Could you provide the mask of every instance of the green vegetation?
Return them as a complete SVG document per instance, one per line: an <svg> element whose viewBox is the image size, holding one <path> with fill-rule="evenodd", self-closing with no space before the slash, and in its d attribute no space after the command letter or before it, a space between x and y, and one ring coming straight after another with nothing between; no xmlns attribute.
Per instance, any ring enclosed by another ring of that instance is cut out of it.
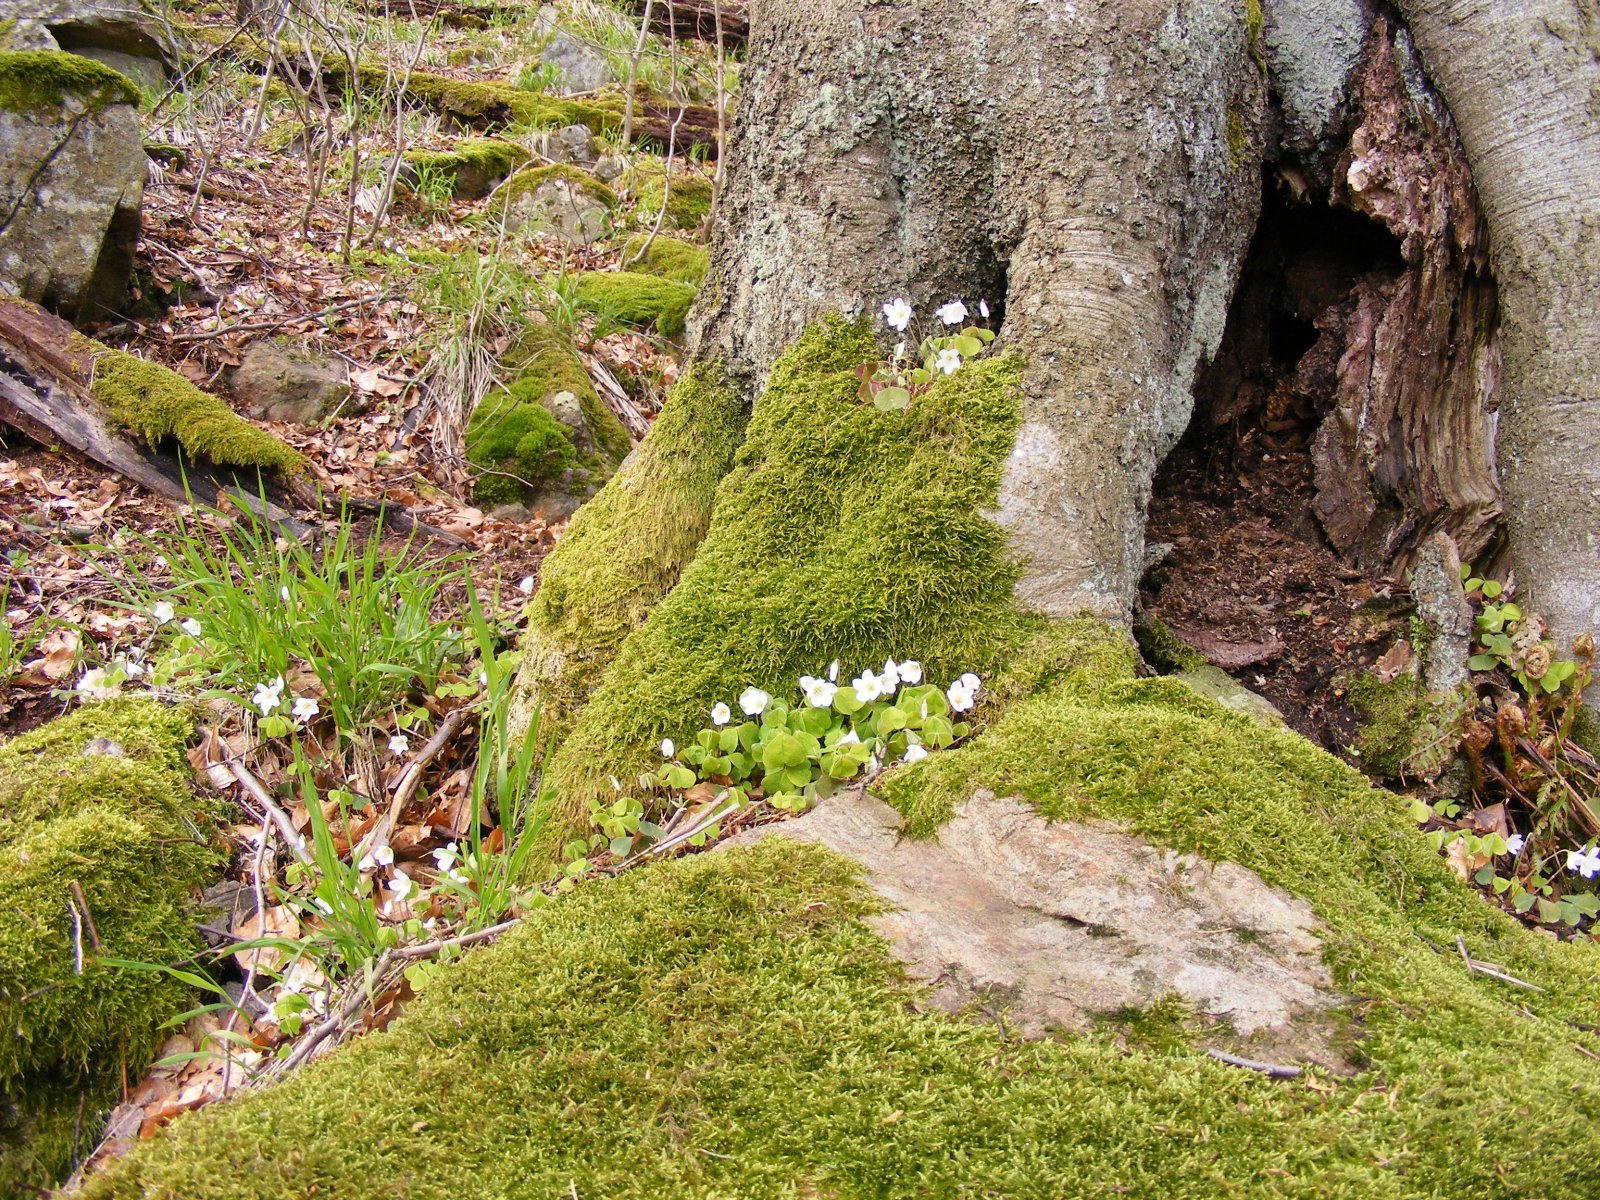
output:
<svg viewBox="0 0 1600 1200"><path fill-rule="evenodd" d="M101 956L167 962L185 958L199 947L183 910L191 894L222 862L205 841L210 815L190 794L184 749L193 724L186 713L145 701L112 701L86 708L0 746L0 931L0 1091L18 1107L0 1106L0 1194L54 1182L67 1164L73 1123L78 1122L80 1147L92 1145L94 1128L126 1071L134 1078L153 1054L161 1022L187 1006L189 991L169 978L123 972L96 965ZM88 1094L79 1120L79 1094Z"/></svg>
<svg viewBox="0 0 1600 1200"><path fill-rule="evenodd" d="M1362 718L1356 746L1364 769L1374 777L1393 780L1402 778L1431 779L1439 774L1454 755L1459 736L1454 734L1467 702L1463 696L1452 693L1430 694L1415 675L1403 674L1387 683L1365 674L1348 682L1347 691Z"/></svg>
<svg viewBox="0 0 1600 1200"><path fill-rule="evenodd" d="M389 1032L371 1035L280 1085L184 1119L88 1185L87 1197L272 1198L316 1194L669 1196L1125 1196L1179 1200L1235 1195L1363 1200L1371 1196L1585 1197L1600 1185L1593 1130L1600 1102L1591 1066L1571 1045L1600 1042L1562 1023L1587 1011L1580 989L1596 985L1593 953L1503 929L1553 995L1530 1001L1534 1020L1516 1012L1528 994L1464 975L1452 948L1438 954L1377 914L1415 869L1472 938L1494 914L1445 878L1429 853L1393 857L1383 844L1405 832L1390 819L1343 832L1348 858L1370 868L1365 882L1345 876L1319 888L1356 901L1384 941L1360 954L1372 1066L1355 1078L1288 1084L1222 1065L1191 1048L1169 1006L1123 1019L1136 1033L1121 1047L1108 1032L1030 1043L1008 1038L993 1022L922 1011L882 942L856 919L874 907L845 861L817 848L778 842L702 856L580 888L435 981ZM1400 965L1423 972L1395 988Z"/></svg>
<svg viewBox="0 0 1600 1200"><path fill-rule="evenodd" d="M71 96L85 101L91 111L114 103L138 104L139 90L132 81L111 68L94 60L61 51L0 51L0 111L21 112L60 106Z"/></svg>
<svg viewBox="0 0 1600 1200"><path fill-rule="evenodd" d="M665 225L685 230L697 229L709 213L712 200L712 181L706 177L675 170L668 188L665 171L658 159L644 159L629 170L625 180L627 188L637 199L636 216L646 224L652 224L661 208L663 193L666 197Z"/></svg>
<svg viewBox="0 0 1600 1200"><path fill-rule="evenodd" d="M530 158L528 152L515 143L497 139L475 138L459 141L448 151L408 150L403 157L408 167L420 176L434 171L451 179L453 190L462 195L485 195L495 180L505 179Z"/></svg>
<svg viewBox="0 0 1600 1200"><path fill-rule="evenodd" d="M994 501L1017 421L1017 363L1005 358L975 362L941 383L905 413L885 413L860 401L855 370L875 350L871 330L835 320L811 329L775 366L729 474L718 488L709 533L677 584L624 645L553 762L551 778L574 826L585 817L588 799L612 794L608 775L631 781L647 766L660 738L692 733L714 701L730 699L749 683L788 696L799 674L819 672L835 656L851 670L914 654L932 679L948 679L970 670L986 675L1020 648L1034 623L1016 613L1010 596L1017 569L1007 555L1004 532L981 514Z"/></svg>
<svg viewBox="0 0 1600 1200"><path fill-rule="evenodd" d="M537 191L541 186L554 180L563 181L573 190L597 200L609 208L615 208L618 202L616 195L609 187L582 170L569 164L559 163L522 170L513 176L496 194L496 206L501 208L520 197Z"/></svg>
<svg viewBox="0 0 1600 1200"><path fill-rule="evenodd" d="M619 96L580 101L555 98L517 88L511 84L455 79L423 72L411 72L405 93L412 102L432 109L466 126L481 128L513 126L540 128L582 124L598 134L622 125L622 103ZM398 84L382 66L367 64L359 69L360 86L366 94L389 94ZM331 65L325 72L332 87L343 86L345 74L342 68Z"/></svg>
<svg viewBox="0 0 1600 1200"><path fill-rule="evenodd" d="M699 288L708 270L709 256L704 247L682 240L659 235L653 238L641 232L628 239L622 253L622 263L630 270L657 275Z"/></svg>
<svg viewBox="0 0 1600 1200"><path fill-rule="evenodd" d="M588 272L576 276L574 296L577 305L618 322L643 328L653 328L664 336L672 337L683 333L687 314L696 294L696 287L660 275L628 271Z"/></svg>
<svg viewBox="0 0 1600 1200"><path fill-rule="evenodd" d="M255 468L293 476L305 470L304 459L284 443L236 415L222 400L205 392L176 373L156 363L90 342L88 347L94 355L92 393L114 421L153 445L168 437L175 438L187 453L221 466Z"/></svg>
<svg viewBox="0 0 1600 1200"><path fill-rule="evenodd" d="M1148 663L1156 669L1165 673L1175 673L1199 669L1207 665L1207 660L1173 633L1171 629L1157 618L1144 614L1136 617L1134 632L1139 649Z"/></svg>
<svg viewBox="0 0 1600 1200"><path fill-rule="evenodd" d="M472 413L466 432L467 458L482 474L475 485L475 497L480 504L500 504L528 498L524 481L536 492L569 471L582 471L585 486L597 486L605 481L631 447L631 441L617 417L600 400L570 340L552 324L529 324L505 357L503 367L516 374L505 388L490 392ZM561 393L571 395L578 409L567 414L570 425L551 411Z"/></svg>

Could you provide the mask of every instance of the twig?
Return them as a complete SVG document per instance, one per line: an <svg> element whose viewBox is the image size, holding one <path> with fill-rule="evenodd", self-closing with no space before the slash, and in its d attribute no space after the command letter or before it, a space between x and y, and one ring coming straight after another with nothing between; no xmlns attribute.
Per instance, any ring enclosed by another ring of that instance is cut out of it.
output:
<svg viewBox="0 0 1600 1200"><path fill-rule="evenodd" d="M378 958L366 979L345 1000L333 1014L303 1036L288 1057L282 1060L273 1074L285 1073L308 1060L319 1045L348 1022L375 993L373 985L382 977L393 957L392 951L385 950Z"/></svg>
<svg viewBox="0 0 1600 1200"><path fill-rule="evenodd" d="M1546 990L1540 986L1513 976L1492 965L1473 960L1469 955L1463 936L1457 935L1456 942L1462 958L1469 971L1479 973L1528 990L1542 992Z"/></svg>
<svg viewBox="0 0 1600 1200"><path fill-rule="evenodd" d="M309 864L312 860L304 845L304 840L295 829L289 816L271 797L262 783L240 761L234 760L227 764L231 774L259 805L264 813L270 815L291 851L301 863Z"/></svg>
<svg viewBox="0 0 1600 1200"><path fill-rule="evenodd" d="M520 923L522 918L513 918L472 933L426 943L397 948L394 952L394 958L407 960L431 956L447 949L471 946L497 937Z"/></svg>
<svg viewBox="0 0 1600 1200"><path fill-rule="evenodd" d="M390 297L390 291L386 289L372 296L359 298L322 309L304 313L288 314L270 321L234 323L214 330L192 333L171 334L167 339L170 343L185 343L211 340L235 333L272 331L294 322L315 320L361 306L380 303Z"/></svg>
<svg viewBox="0 0 1600 1200"><path fill-rule="evenodd" d="M1302 1075L1302 1069L1296 1066L1272 1063L1245 1058L1210 1047L1206 1052L1208 1056L1225 1064L1257 1072L1272 1078L1294 1078Z"/></svg>
<svg viewBox="0 0 1600 1200"><path fill-rule="evenodd" d="M73 899L69 896L67 904L73 927L74 974L81 976L83 972L82 927L82 918Z"/></svg>
<svg viewBox="0 0 1600 1200"><path fill-rule="evenodd" d="M393 795L387 812L352 854L352 861L359 861L361 856L378 846L385 844L401 813L420 785L424 768L438 755L459 730L471 710L464 707L452 711L417 755L408 763L395 783Z"/></svg>
<svg viewBox="0 0 1600 1200"><path fill-rule="evenodd" d="M98 954L102 952L102 946L92 918L92 914L81 886L77 880L72 880L68 885L82 912L85 925L94 951Z"/></svg>

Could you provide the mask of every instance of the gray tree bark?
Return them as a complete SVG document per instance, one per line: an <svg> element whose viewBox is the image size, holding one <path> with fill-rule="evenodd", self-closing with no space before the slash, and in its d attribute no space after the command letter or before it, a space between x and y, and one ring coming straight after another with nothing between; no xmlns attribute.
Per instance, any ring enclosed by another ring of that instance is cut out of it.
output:
<svg viewBox="0 0 1600 1200"><path fill-rule="evenodd" d="M1188 423L1195 370L1215 350L1258 207L1267 87L1248 7L1223 0L941 0L876 5L855 0L809 0L760 6L754 14L726 201L693 337L697 354L717 358L753 397L778 354L812 321L829 312L875 316L883 301L905 294L924 315L949 298L984 299L1004 316L1002 337L1027 363L1022 429L1006 468L997 518L1026 564L1018 598L1049 616L1088 612L1126 623L1143 563L1143 518L1154 470Z"/></svg>
<svg viewBox="0 0 1600 1200"><path fill-rule="evenodd" d="M1431 76L1452 111L1484 206L1503 320L1498 458L1513 564L1525 598L1547 619L1558 642L1600 627L1600 192L1600 122L1595 108L1600 86L1600 10L1589 0L1398 0Z"/></svg>

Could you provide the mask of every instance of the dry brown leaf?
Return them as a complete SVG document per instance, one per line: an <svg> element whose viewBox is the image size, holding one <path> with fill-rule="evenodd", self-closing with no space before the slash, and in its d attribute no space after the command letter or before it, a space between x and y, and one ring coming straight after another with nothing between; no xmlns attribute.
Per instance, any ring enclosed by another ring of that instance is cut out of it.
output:
<svg viewBox="0 0 1600 1200"><path fill-rule="evenodd" d="M59 681L64 679L72 672L81 644L78 634L71 629L61 628L52 631L39 644L40 658L29 663L28 667L41 669L49 679Z"/></svg>
<svg viewBox="0 0 1600 1200"><path fill-rule="evenodd" d="M269 937L298 938L302 929L295 913L289 906L280 905L267 908L263 913L251 915L235 924L232 931L235 936L245 939ZM283 951L269 946L261 946L234 951L234 955L246 973L265 971L276 973L287 960Z"/></svg>

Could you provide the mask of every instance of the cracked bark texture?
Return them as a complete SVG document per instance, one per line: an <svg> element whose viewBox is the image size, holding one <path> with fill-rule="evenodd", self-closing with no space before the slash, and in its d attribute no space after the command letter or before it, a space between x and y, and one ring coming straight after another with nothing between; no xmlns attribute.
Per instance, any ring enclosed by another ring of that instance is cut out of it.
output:
<svg viewBox="0 0 1600 1200"><path fill-rule="evenodd" d="M1225 0L947 0L888 4L869 0L810 0L756 8L712 269L691 333L697 355L718 359L752 398L775 359L808 323L831 311L876 318L882 302L903 293L925 315L950 296L987 300L1003 317L1001 344L1026 362L1023 420L994 513L1026 567L1017 592L1025 606L1055 617L1083 611L1126 623L1143 560L1143 518L1154 470L1188 423L1195 372L1220 341L1231 293L1257 214L1267 88L1245 8Z"/></svg>
<svg viewBox="0 0 1600 1200"><path fill-rule="evenodd" d="M1600 206L1594 186L1600 177L1600 120L1596 120L1596 97L1600 95L1600 9L1590 0L1398 0L1430 76L1451 110L1482 198L1501 303L1503 362L1499 388L1501 417L1497 453L1514 569L1527 601L1547 618L1559 643L1600 626Z"/></svg>

